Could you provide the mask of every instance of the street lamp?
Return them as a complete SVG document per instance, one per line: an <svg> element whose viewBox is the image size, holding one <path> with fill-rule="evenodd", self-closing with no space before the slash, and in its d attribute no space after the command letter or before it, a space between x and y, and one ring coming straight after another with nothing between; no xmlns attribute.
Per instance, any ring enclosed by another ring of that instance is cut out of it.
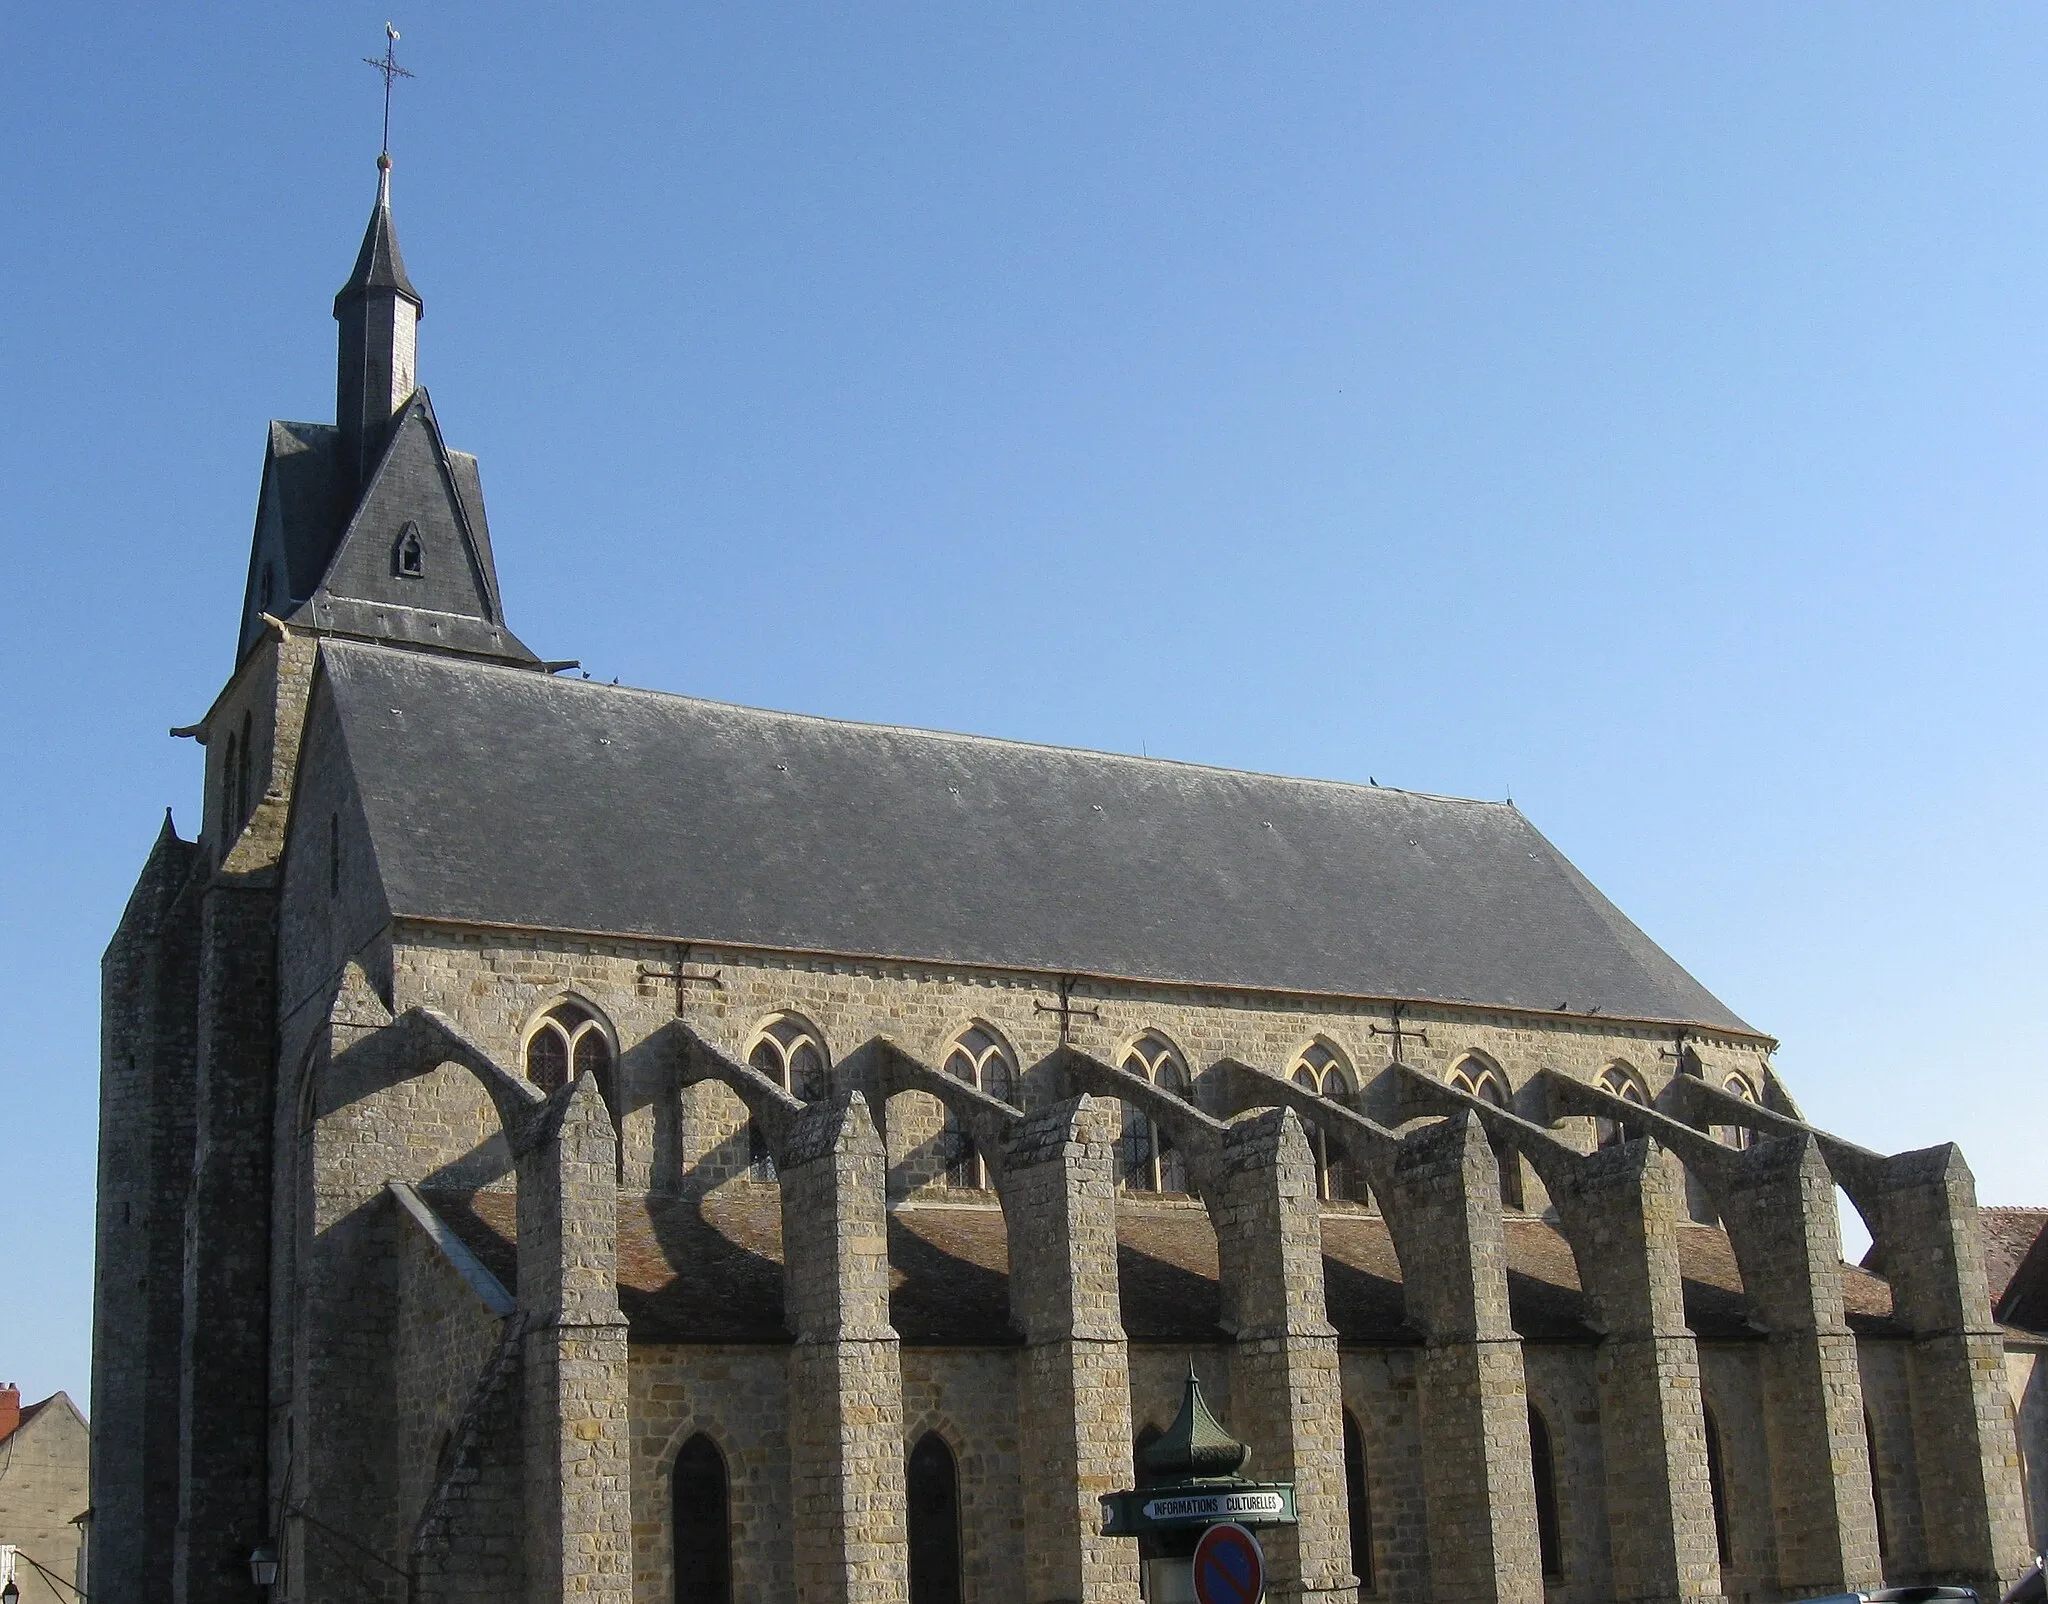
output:
<svg viewBox="0 0 2048 1604"><path fill-rule="evenodd" d="M274 1541L266 1540L252 1550L249 1557L250 1578L256 1587L268 1590L276 1583L279 1567L279 1555ZM14 1603L0 1595L0 1604Z"/></svg>
<svg viewBox="0 0 2048 1604"><path fill-rule="evenodd" d="M10 1577L0 1591L0 1604L19 1604L20 1596L20 1591L15 1581Z"/></svg>

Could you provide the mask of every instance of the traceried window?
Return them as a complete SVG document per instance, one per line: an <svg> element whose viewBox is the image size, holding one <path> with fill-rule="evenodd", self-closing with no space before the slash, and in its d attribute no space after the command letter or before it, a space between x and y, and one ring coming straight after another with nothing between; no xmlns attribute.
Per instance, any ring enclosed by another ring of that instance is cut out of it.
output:
<svg viewBox="0 0 2048 1604"><path fill-rule="evenodd" d="M1446 1084L1503 1111L1512 1110L1511 1095L1504 1075L1499 1069L1477 1058L1466 1057L1446 1075ZM1510 1142L1495 1139L1489 1131L1488 1137L1499 1175L1499 1195L1503 1208L1518 1212L1524 1209L1524 1190L1520 1155Z"/></svg>
<svg viewBox="0 0 2048 1604"><path fill-rule="evenodd" d="M1123 1107L1121 1167L1124 1184L1131 1191L1185 1193L1188 1189L1185 1159L1164 1128L1141 1109L1127 1103ZM1193 1102L1190 1076L1178 1052L1159 1034L1149 1031L1128 1049L1120 1067L1146 1080L1164 1092L1188 1102Z"/></svg>
<svg viewBox="0 0 2048 1604"><path fill-rule="evenodd" d="M1599 1084L1601 1090L1637 1106L1648 1107L1648 1099L1639 1080L1627 1066L1616 1064L1603 1071ZM1618 1145L1627 1139L1628 1132L1622 1122L1601 1118L1596 1120L1598 1145L1603 1148Z"/></svg>
<svg viewBox="0 0 2048 1604"><path fill-rule="evenodd" d="M759 1029L746 1057L749 1065L804 1102L822 1101L830 1095L829 1056L819 1033L807 1020L790 1012L774 1016ZM775 1179L774 1163L765 1138L756 1123L749 1119L747 1127L750 1172L758 1181Z"/></svg>
<svg viewBox="0 0 2048 1604"><path fill-rule="evenodd" d="M691 1437L676 1455L672 1475L675 1604L732 1604L729 1481L725 1459L711 1439L701 1432Z"/></svg>
<svg viewBox="0 0 2048 1604"><path fill-rule="evenodd" d="M1006 1047L986 1028L977 1024L960 1033L942 1065L947 1074L1001 1101L1012 1102L1016 1076L1013 1062ZM987 1166L965 1125L948 1109L942 1141L947 1165L946 1185L952 1189L985 1190L989 1184Z"/></svg>
<svg viewBox="0 0 2048 1604"><path fill-rule="evenodd" d="M1716 1130L1716 1135L1728 1145L1744 1151L1751 1146L1756 1134L1748 1125L1732 1124ZM1735 1073L1725 1079L1723 1089L1730 1095L1747 1104L1755 1105L1758 1101L1755 1091L1746 1078Z"/></svg>
<svg viewBox="0 0 2048 1604"><path fill-rule="evenodd" d="M1349 1074L1334 1049L1322 1041L1312 1042L1297 1058L1289 1079L1296 1085L1315 1094L1342 1103L1353 1089ZM1364 1201L1367 1193L1361 1179L1352 1174L1352 1166L1339 1156L1332 1155L1327 1134L1320 1125L1311 1125L1306 1132L1315 1161L1318 1198L1327 1201Z"/></svg>
<svg viewBox="0 0 2048 1604"><path fill-rule="evenodd" d="M564 1000L548 1010L530 1033L526 1045L525 1066L528 1079L550 1095L584 1072L593 1073L608 1104L613 1100L610 1087L612 1056L609 1036L593 1011L575 1000Z"/></svg>

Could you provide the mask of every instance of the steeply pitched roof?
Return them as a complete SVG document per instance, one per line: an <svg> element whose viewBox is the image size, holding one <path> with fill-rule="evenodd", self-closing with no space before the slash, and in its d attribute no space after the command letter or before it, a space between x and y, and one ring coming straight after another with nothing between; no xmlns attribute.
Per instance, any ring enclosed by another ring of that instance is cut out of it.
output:
<svg viewBox="0 0 2048 1604"><path fill-rule="evenodd" d="M323 660L393 913L462 921L1271 990L1580 1012L1750 1030L1626 919L1511 806L761 711L364 646L330 644Z"/></svg>
<svg viewBox="0 0 2048 1604"><path fill-rule="evenodd" d="M339 633L533 663L536 657L505 626L476 457L446 448L427 390L421 388L400 414L376 466L357 498L344 504L336 474L340 431L332 425L272 422L245 604L240 652L245 655L263 634L258 612ZM397 574L392 561L394 544L408 523L423 541L424 573L415 579ZM271 571L274 595L263 599L265 566Z"/></svg>
<svg viewBox="0 0 2048 1604"><path fill-rule="evenodd" d="M390 207L388 158L380 158L377 196L351 277L336 295L337 309L343 301L363 297L382 291L402 295L420 309L424 305L408 277L397 240Z"/></svg>

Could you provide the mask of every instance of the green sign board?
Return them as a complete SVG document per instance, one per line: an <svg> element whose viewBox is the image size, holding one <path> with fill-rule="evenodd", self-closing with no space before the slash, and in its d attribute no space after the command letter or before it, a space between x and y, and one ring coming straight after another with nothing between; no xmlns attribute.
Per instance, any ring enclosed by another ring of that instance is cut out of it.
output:
<svg viewBox="0 0 2048 1604"><path fill-rule="evenodd" d="M1165 1484L1102 1496L1103 1535L1130 1536L1231 1522L1248 1527L1290 1525L1298 1523L1293 1484L1266 1484L1235 1479Z"/></svg>

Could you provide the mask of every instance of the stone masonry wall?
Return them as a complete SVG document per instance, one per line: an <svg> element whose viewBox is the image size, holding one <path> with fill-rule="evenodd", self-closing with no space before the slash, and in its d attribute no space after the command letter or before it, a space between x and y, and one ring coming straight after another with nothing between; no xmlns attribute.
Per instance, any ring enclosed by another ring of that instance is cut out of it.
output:
<svg viewBox="0 0 2048 1604"><path fill-rule="evenodd" d="M886 1035L935 1068L960 1032L979 1021L1010 1047L1020 1070L1029 1072L1059 1046L1054 987L1046 976L923 965L824 960L656 942L530 937L400 921L392 930L389 962L394 1010L420 1003L440 1010L503 1064L517 1064L526 1032L541 1010L570 994L599 1010L622 1047L624 1190L671 1189L686 1172L701 1186L737 1174L745 1166L744 1111L733 1093L713 1083L695 1085L671 1111L660 1094L666 1070L637 1046L677 1016L734 1058L743 1058L764 1021L791 1012L812 1025L834 1061L875 1035ZM1197 1101L1221 1106L1203 1072L1226 1056L1284 1073L1311 1042L1321 1040L1368 1081L1387 1060L1386 1042L1370 1033L1388 1017L1383 1006L1133 984L1077 990L1075 1003L1102 1016L1072 1019L1071 1045L1115 1064L1139 1033L1156 1030L1178 1048L1198 1078ZM1474 1052L1501 1070L1516 1089L1545 1066L1591 1081L1614 1064L1628 1066L1654 1094L1675 1073L1664 1028L1472 1010L1410 1008L1406 1023L1429 1029L1431 1045L1405 1049L1417 1067L1439 1074ZM891 1101L888 1138L895 1193L936 1176L937 1104L907 1095ZM1759 1075L1756 1044L1732 1037L1690 1041L1710 1071ZM355 948L318 931L328 970L369 942L379 926L365 916L351 927ZM1022 1094L1029 1104L1054 1094L1054 1088L1027 1082ZM1532 1176L1526 1189L1532 1209L1545 1202ZM679 965L692 978L680 986L669 977Z"/></svg>
<svg viewBox="0 0 2048 1604"><path fill-rule="evenodd" d="M178 840L166 824L102 962L102 1042L92 1380L101 1450L94 1464L91 1502L103 1517L93 1526L90 1569L138 1604L169 1604L171 1569L160 1561L174 1546L179 1422L178 1358L183 1320L184 1205L192 1173L199 939L198 847Z"/></svg>
<svg viewBox="0 0 2048 1604"><path fill-rule="evenodd" d="M340 943L355 938L376 1008L434 1007L498 1061L516 1069L531 1021L565 995L599 1011L620 1047L623 1189L662 1192L720 1185L745 1169L744 1109L727 1089L708 1082L673 1095L668 1058L648 1040L678 1015L726 1054L742 1059L765 1021L785 1012L802 1018L836 1059L880 1034L935 1068L970 1022L997 1033L1027 1072L1059 1045L1052 990L1036 978L918 966L815 961L652 943L536 939L403 922L364 936L368 908L328 923L321 962L346 961ZM705 1429L726 1455L734 1494L736 1599L786 1597L794 1579L789 1497L788 1349L634 1348L629 1359L634 1597L648 1604L669 1592L667 1465L690 1432ZM397 1085L326 1091L317 1096L318 1218L346 1226L388 1177L506 1185L506 1162L492 1109L468 1074L447 1068ZM1221 1111L1221 1088L1199 1077L1225 1056L1284 1073L1309 1041L1321 1040L1354 1064L1382 1065L1386 1044L1369 1032L1385 1013L1370 1008L1130 985L1074 999L1103 1017L1074 1022L1074 1045L1113 1062L1142 1029L1172 1040L1198 1074L1198 1097ZM1021 1538L1000 1490L1017 1459L1014 1352L912 1350L902 1355L904 1446L927 1426L942 1430L961 1464L968 1596L992 1604L1014 1594ZM1364 1435L1370 1485L1373 1599L1424 1599L1431 1573L1416 1392L1418 1353L1399 1349L1342 1353L1343 1394ZM1528 1389L1552 1429L1565 1553L1564 1573L1547 1590L1553 1604L1592 1604L1612 1590L1594 1349L1552 1345L1527 1352ZM1674 1070L1656 1029L1446 1009L1407 1015L1432 1033L1420 1067L1437 1072L1478 1051L1518 1088L1544 1067L1589 1080L1617 1062L1630 1066L1654 1094ZM1771 1497L1758 1395L1760 1344L1704 1345L1701 1379L1728 1465L1731 1601L1777 1597ZM903 1093L883 1107L892 1197L938 1183L941 1113L930 1099ZM1140 1345L1129 1360L1133 1427L1171 1419L1190 1352ZM1222 1345L1193 1351L1212 1403L1229 1420L1235 1353ZM1701 1048L1710 1068L1758 1070L1754 1046L1732 1039ZM1881 1437L1888 1358L1866 1363ZM1018 1098L1035 1107L1066 1088L1027 1080Z"/></svg>
<svg viewBox="0 0 2048 1604"><path fill-rule="evenodd" d="M2007 1377L2021 1457L2023 1481L2027 1499L2029 1543L2036 1553L2048 1544L2048 1364L2043 1361L2044 1347L2032 1343L2023 1348L2014 1343L2007 1350Z"/></svg>
<svg viewBox="0 0 2048 1604"><path fill-rule="evenodd" d="M700 1431L710 1437L725 1457L730 1501L734 1604L777 1604L793 1596L787 1405L787 1347L634 1346L629 1361L632 1437L632 1519L635 1604L670 1604L673 1594L671 1466L680 1447Z"/></svg>
<svg viewBox="0 0 2048 1604"><path fill-rule="evenodd" d="M402 1220L398 1225L395 1408L389 1423L396 1445L394 1494L399 1505L417 1520L440 1481L452 1439L479 1380L496 1355L505 1328L424 1232Z"/></svg>

